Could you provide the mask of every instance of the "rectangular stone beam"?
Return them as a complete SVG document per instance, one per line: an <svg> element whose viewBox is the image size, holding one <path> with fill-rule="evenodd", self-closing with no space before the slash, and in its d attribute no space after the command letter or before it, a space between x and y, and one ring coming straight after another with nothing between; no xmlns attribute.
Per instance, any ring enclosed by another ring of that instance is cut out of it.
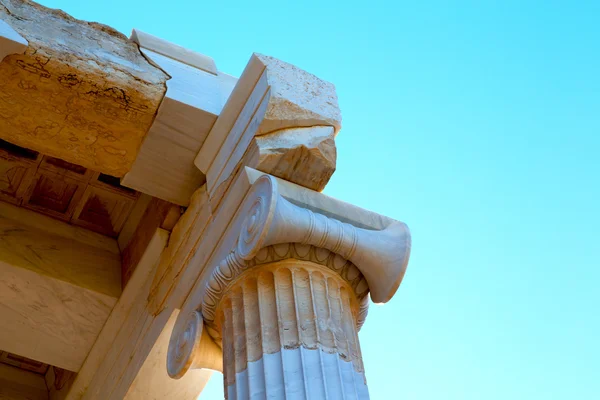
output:
<svg viewBox="0 0 600 400"><path fill-rule="evenodd" d="M162 353L165 349L160 345L161 337L169 336L171 329L169 321L173 322L179 306L195 280L194 271L186 273L190 254L204 236L205 230L212 217L204 186L193 195L190 207L180 219L169 237L163 229L157 229L116 306L64 400L118 399L123 397L134 398L147 393L145 386L150 376L163 376L166 372L166 359L162 358L162 365L156 362L156 353ZM198 386L176 385L178 381L170 380L177 393L191 394ZM236 204L242 201L236 196L231 196L231 202L222 215L235 210ZM183 278L188 286L178 290L173 290ZM207 379L204 372L195 377L203 383ZM211 231L216 235L222 224ZM143 398L165 398L152 396ZM165 393L160 387L158 393Z"/></svg>
<svg viewBox="0 0 600 400"><path fill-rule="evenodd" d="M169 74L166 95L159 108L157 116L146 137L131 169L122 180L122 184L137 190L176 204L187 206L193 192L205 182L205 175L194 166L194 159L204 142L238 79L218 71L214 62L210 57L189 50L142 32L134 30L131 38L139 44L140 50L149 60Z"/></svg>
<svg viewBox="0 0 600 400"><path fill-rule="evenodd" d="M0 0L0 20L4 21L0 29L0 52L9 52L0 64L0 138L12 143L98 171L120 178L131 168L143 139L148 131L165 93L168 75L145 59L135 44L122 34L107 26L77 20L59 10L49 9L31 1L13 0ZM7 50L7 31L13 31L27 43L27 49Z"/></svg>
<svg viewBox="0 0 600 400"><path fill-rule="evenodd" d="M120 399L125 395L164 326L168 318L158 318L158 332L152 335L143 336L138 333L147 327L147 321L152 319L147 309L147 298L157 267L161 254L166 246L169 235L167 231L159 228L155 230L128 283L93 346L81 369L75 378L64 400L99 399ZM138 358L133 356L139 352L143 355Z"/></svg>
<svg viewBox="0 0 600 400"><path fill-rule="evenodd" d="M0 331L0 349L72 371L78 372L121 293L120 274L120 256L116 240L4 203L0 203L0 320L2 324Z"/></svg>
<svg viewBox="0 0 600 400"><path fill-rule="evenodd" d="M212 375L212 371L208 370L195 370L188 374L184 378L177 380L173 379L169 376L165 367L165 362L167 355L169 342L178 313L177 309L171 316L168 321L138 373L128 391L124 399L129 400L166 399L170 398L180 400L196 400Z"/></svg>
<svg viewBox="0 0 600 400"><path fill-rule="evenodd" d="M335 170L336 161L335 136L341 127L341 116L334 86L303 70L269 56L254 54L251 58L195 160L195 165L206 175L208 195L218 203L228 189L236 173L245 165L315 190L322 190Z"/></svg>
<svg viewBox="0 0 600 400"><path fill-rule="evenodd" d="M163 358L162 365L156 362L156 354L166 350L160 345L161 337L168 337L170 333L169 321L173 322L179 305L187 291L172 291L174 285L181 279L191 251L197 246L197 242L203 235L204 230L211 217L204 186L193 195L190 207L178 222L170 235L162 229L157 229L116 306L79 373L76 377L64 400L76 400L122 398L127 395L131 398L147 393L146 385L139 382L147 382L150 376L163 376L166 372L166 359ZM191 393L199 386L189 385L179 386L172 380L176 393ZM191 286L196 278L186 275L187 283ZM202 372L197 378L204 383L207 377ZM165 398L151 396L142 398ZM133 236L142 234L139 230ZM161 388L158 393L165 392Z"/></svg>

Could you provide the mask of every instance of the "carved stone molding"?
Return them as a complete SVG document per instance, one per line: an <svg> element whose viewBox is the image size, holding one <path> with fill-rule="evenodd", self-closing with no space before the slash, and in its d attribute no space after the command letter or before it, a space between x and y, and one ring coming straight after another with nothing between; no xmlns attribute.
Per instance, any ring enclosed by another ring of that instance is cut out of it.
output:
<svg viewBox="0 0 600 400"><path fill-rule="evenodd" d="M184 318L179 317L170 342L167 366L169 375L174 378L181 378L189 368L203 368L223 371L222 352L217 347L222 341L222 327L216 322L217 308L225 295L237 281L243 278L246 271L284 261L300 263L306 262L325 267L341 279L351 290L358 304L354 326L356 330L360 330L367 316L369 302L368 285L363 275L355 265L329 250L301 244L284 243L261 249L251 261L242 260L233 252L216 267L207 286L201 312L193 311Z"/></svg>
<svg viewBox="0 0 600 400"><path fill-rule="evenodd" d="M354 264L329 250L299 243L285 243L262 248L252 260L247 261L237 257L235 251L231 253L215 268L211 277L207 284L202 309L204 320L211 326L216 316L216 309L223 296L231 286L245 271L261 265L287 260L307 261L323 266L336 273L349 284L358 300L367 305L361 307L357 323L360 328L364 322L368 309L368 284L363 275Z"/></svg>
<svg viewBox="0 0 600 400"><path fill-rule="evenodd" d="M361 228L293 204L278 193L277 180L265 174L255 182L245 201L252 206L242 226L235 250L232 254L231 265L240 265L242 260L251 261L263 247L286 243L298 243L328 250L353 263L366 277L373 302L380 303L389 301L399 287L405 272L410 254L411 238L407 225L395 220L384 229L378 231Z"/></svg>
<svg viewBox="0 0 600 400"><path fill-rule="evenodd" d="M167 373L173 378L177 379L182 377L190 368L195 369L204 368L223 372L223 365L222 352L208 335L204 328L202 314L197 311L193 311L182 318L178 318L176 328L179 334L171 336L169 344L167 364Z"/></svg>
<svg viewBox="0 0 600 400"><path fill-rule="evenodd" d="M358 213L361 219L367 214L329 197L323 204L324 208L308 206L310 199L304 204L297 195L287 199L280 193L277 180L269 175L263 175L256 180L240 207L242 214L235 217L237 221L231 225L235 230L220 245L210 269L205 272L191 303L183 308L194 311L187 321L180 316L172 335L173 346L169 353L169 363L173 362L175 366L168 372L173 376L182 376L188 368L206 368L206 362L197 358L199 354L196 350L201 342L200 331L205 332L217 343L225 345L219 311L233 288L239 286L248 274L285 263L308 265L324 274L332 273L340 283L348 287L354 299L353 318L347 319L357 331L364 321L368 307L368 292L375 302L386 302L393 296L403 278L409 257L411 240L406 224L386 218L379 231L341 221L340 211L350 210ZM349 216L346 221L358 220ZM362 368L354 369L362 374ZM200 323L202 313L204 324Z"/></svg>

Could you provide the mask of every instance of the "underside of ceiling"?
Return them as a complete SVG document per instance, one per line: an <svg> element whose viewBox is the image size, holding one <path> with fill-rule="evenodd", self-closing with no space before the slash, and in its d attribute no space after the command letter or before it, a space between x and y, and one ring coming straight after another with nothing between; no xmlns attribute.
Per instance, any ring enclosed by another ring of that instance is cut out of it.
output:
<svg viewBox="0 0 600 400"><path fill-rule="evenodd" d="M139 195L137 191L121 186L118 178L96 172L81 166L52 157L0 140L0 200L24 207L66 222L112 237L118 236Z"/></svg>

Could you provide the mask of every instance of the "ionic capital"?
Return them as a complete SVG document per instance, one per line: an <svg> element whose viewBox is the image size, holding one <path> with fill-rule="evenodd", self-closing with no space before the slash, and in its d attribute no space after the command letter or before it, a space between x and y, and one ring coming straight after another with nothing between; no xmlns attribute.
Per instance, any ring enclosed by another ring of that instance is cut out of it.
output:
<svg viewBox="0 0 600 400"><path fill-rule="evenodd" d="M183 322L177 324L172 337L172 348L169 352L169 373L173 376L182 376L189 367L206 368L206 363L198 360L201 338L198 330L206 330L219 345L223 334L216 322L221 304L228 294L249 271L274 265L289 260L302 264L306 262L337 274L352 293L359 306L353 323L359 329L365 319L368 302L368 291L373 302L380 303L389 301L399 287L406 269L410 252L411 238L406 224L358 208L316 192L277 179L269 175L262 175L256 179L230 225L230 229L236 229L219 246L211 263L203 273L202 284L195 290L202 290L200 294L189 296L197 303L185 305L189 309L194 309L195 334L189 334ZM200 324L200 314L205 324Z"/></svg>
<svg viewBox="0 0 600 400"><path fill-rule="evenodd" d="M229 261L221 264L215 269L207 287L207 294L211 283L234 278L236 273L258 254L261 249L278 244L293 243L308 245L327 250L354 264L366 278L372 299L375 303L384 303L390 300L398 288L404 275L409 259L411 239L407 224L389 219L386 227L380 230L366 229L342 220L352 221L352 216L335 215L334 212L346 209L345 204L332 198L335 209L314 211L307 207L294 204L280 193L277 182L272 176L264 175L254 183L244 202L249 207L236 244L228 257Z"/></svg>

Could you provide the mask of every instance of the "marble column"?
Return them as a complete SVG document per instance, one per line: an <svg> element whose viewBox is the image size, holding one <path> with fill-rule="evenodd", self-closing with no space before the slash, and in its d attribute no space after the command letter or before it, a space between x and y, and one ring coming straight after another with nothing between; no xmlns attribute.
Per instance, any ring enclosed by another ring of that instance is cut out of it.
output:
<svg viewBox="0 0 600 400"><path fill-rule="evenodd" d="M290 186L285 188L286 197L282 196L276 180L266 175L256 180L231 225L231 235L227 235L213 255L213 260L221 260L205 271L199 282L184 304L183 311L189 314L174 329L169 352L168 371L173 378L181 377L190 368L213 368L223 370L226 397L231 400L261 399L369 399L358 335L358 331L365 320L370 298L377 302L386 302L394 295L404 275L410 252L410 234L405 224L386 218L304 189ZM216 355L222 352L222 362L215 362Z"/></svg>
<svg viewBox="0 0 600 400"><path fill-rule="evenodd" d="M222 332L225 390L229 399L368 399L368 394L358 336L360 303L367 299L367 286L362 275L355 266L342 260L339 271L335 270L334 255L323 251L325 258L318 262L289 258L256 266L239 276L223 297L217 308L216 326ZM287 245L279 248L280 254L295 255L299 246ZM277 249L268 248L263 253L265 260L278 257ZM306 259L315 258L315 247L304 246L300 251L306 251Z"/></svg>

